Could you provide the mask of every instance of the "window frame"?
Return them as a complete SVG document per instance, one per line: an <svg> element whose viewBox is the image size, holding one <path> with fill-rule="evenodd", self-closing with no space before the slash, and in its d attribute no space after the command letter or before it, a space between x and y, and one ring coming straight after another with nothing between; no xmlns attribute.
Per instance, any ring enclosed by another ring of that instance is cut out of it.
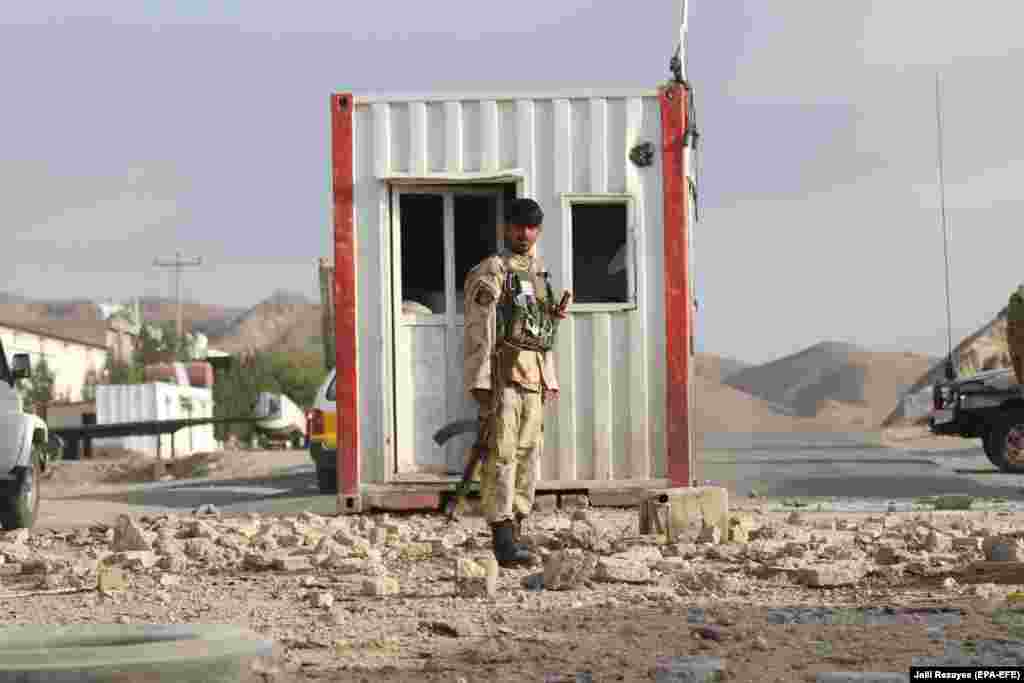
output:
<svg viewBox="0 0 1024 683"><path fill-rule="evenodd" d="M574 205L626 205L626 238L627 302L579 303L572 302L568 309L569 313L587 313L610 312L637 310L639 306L636 277L637 252L641 247L637 228L636 197L628 193L562 193L560 196L562 208L562 242L565 247L563 258L564 269L567 283L566 289L573 289L575 294L573 236L574 236L573 209Z"/></svg>

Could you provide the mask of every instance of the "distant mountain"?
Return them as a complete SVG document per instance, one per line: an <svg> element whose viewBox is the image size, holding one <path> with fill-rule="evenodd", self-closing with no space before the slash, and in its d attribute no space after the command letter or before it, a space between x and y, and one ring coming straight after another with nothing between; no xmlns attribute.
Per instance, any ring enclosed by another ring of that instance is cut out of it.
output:
<svg viewBox="0 0 1024 683"><path fill-rule="evenodd" d="M750 364L731 358L710 353L698 352L696 356L695 374L715 382L723 382L729 377L752 366Z"/></svg>
<svg viewBox="0 0 1024 683"><path fill-rule="evenodd" d="M321 305L312 303L306 296L279 289L265 300L209 332L210 346L229 353L250 350L293 351L322 352L321 327Z"/></svg>
<svg viewBox="0 0 1024 683"><path fill-rule="evenodd" d="M843 414L855 417L855 421L869 427L879 426L914 380L929 367L930 359L926 356L912 353L872 352L850 344L837 342L822 342L800 352L769 363L744 369L728 377L725 384L765 401L781 412L804 418L836 416Z"/></svg>

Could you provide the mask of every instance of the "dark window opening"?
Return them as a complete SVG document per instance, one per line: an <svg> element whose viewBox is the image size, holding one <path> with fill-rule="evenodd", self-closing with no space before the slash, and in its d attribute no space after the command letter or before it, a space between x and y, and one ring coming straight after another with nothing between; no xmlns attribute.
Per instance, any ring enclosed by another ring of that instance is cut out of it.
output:
<svg viewBox="0 0 1024 683"><path fill-rule="evenodd" d="M400 204L402 312L417 314L444 314L446 310L444 279L444 230L443 197L439 195L401 195Z"/></svg>
<svg viewBox="0 0 1024 683"><path fill-rule="evenodd" d="M463 309L465 279L471 269L487 257L497 252L497 202L494 197L466 195L456 195L454 199L454 225L456 310L461 313Z"/></svg>
<svg viewBox="0 0 1024 683"><path fill-rule="evenodd" d="M626 303L630 301L629 282L629 270L632 266L627 251L628 228L627 223L627 206L623 203L613 204L572 204L573 297L574 303Z"/></svg>

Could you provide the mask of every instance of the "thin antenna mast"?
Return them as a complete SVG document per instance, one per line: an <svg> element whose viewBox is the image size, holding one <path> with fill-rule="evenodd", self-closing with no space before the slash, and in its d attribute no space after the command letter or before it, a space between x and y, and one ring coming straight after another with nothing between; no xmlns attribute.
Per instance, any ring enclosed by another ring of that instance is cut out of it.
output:
<svg viewBox="0 0 1024 683"><path fill-rule="evenodd" d="M941 74L937 72L935 85L937 132L937 170L940 200L940 219L943 238L945 275L945 285L948 353L946 365L946 377L951 380L956 377L956 369L953 357L954 353L952 335L950 288L950 272L944 178L944 166L941 88Z"/></svg>

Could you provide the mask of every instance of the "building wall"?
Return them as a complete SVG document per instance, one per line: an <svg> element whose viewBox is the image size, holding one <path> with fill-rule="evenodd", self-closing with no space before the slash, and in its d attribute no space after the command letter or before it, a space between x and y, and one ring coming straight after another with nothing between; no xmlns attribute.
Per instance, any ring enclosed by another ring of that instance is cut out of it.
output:
<svg viewBox="0 0 1024 683"><path fill-rule="evenodd" d="M401 182L403 176L442 180L465 176L522 172L522 194L538 200L546 216L538 251L551 272L556 289L566 288L572 261L571 234L565 222L563 197L565 193L628 194L635 205L637 307L633 310L594 310L574 312L560 327L557 357L562 394L556 408L548 411L542 472L543 480L645 479L665 476L665 386L664 249L660 105L655 91L579 97L438 98L429 100L356 98L354 117L354 183L358 254L358 359L360 407L360 449L364 482L386 480L393 462L390 394L386 360L390 350L388 297L389 181ZM640 169L627 158L634 144L652 142L656 154L652 165Z"/></svg>
<svg viewBox="0 0 1024 683"><path fill-rule="evenodd" d="M88 373L101 371L106 362L106 350L100 347L52 338L40 333L34 333L0 325L0 336L9 358L17 353L29 353L34 369L39 363L40 359L45 358L48 366L55 375L55 399L75 402L83 400L82 391Z"/></svg>

